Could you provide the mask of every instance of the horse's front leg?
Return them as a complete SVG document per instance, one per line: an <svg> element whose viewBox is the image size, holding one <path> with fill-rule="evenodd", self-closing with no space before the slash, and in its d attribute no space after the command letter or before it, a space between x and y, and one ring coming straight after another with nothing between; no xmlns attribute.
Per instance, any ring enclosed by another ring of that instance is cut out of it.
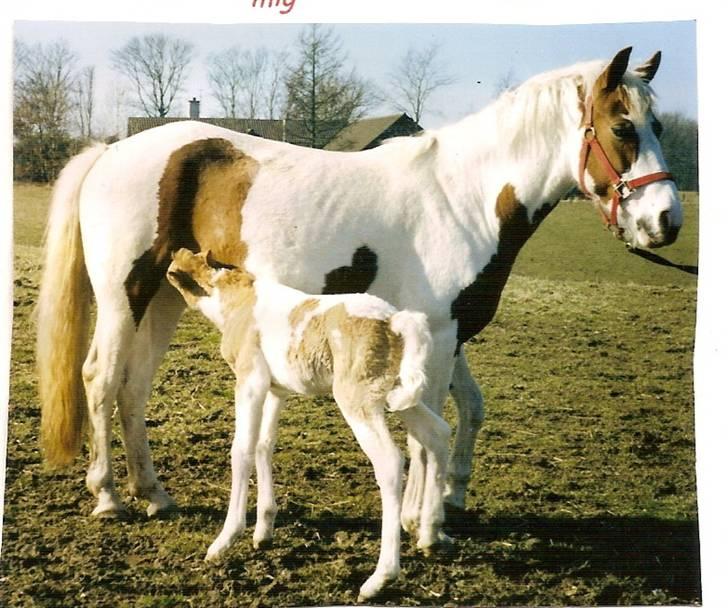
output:
<svg viewBox="0 0 728 608"><path fill-rule="evenodd" d="M455 330L449 327L444 330L432 332L433 338L433 348L427 368L427 384L422 399L438 416L442 412L452 373L456 343ZM410 463L402 507L401 521L403 528L411 534L417 534L421 520L423 503L427 486L427 468L434 463L428 464L427 451L412 433L408 433L407 443L410 456ZM424 534L437 538L444 537L439 530L429 530Z"/></svg>
<svg viewBox="0 0 728 608"><path fill-rule="evenodd" d="M272 538L277 508L275 501L272 468L272 458L277 436L277 431L279 415L284 403L283 398L269 392L264 402L260 434L256 448L256 471L258 487L256 524L253 537L254 548L262 548L269 544Z"/></svg>
<svg viewBox="0 0 728 608"><path fill-rule="evenodd" d="M449 460L447 485L445 495L445 501L449 504L460 509L465 509L465 497L472 470L472 461L476 438L484 419L483 397L480 389L470 373L463 346L455 362L451 384L451 393L454 399L458 413L458 422L453 449Z"/></svg>
<svg viewBox="0 0 728 608"><path fill-rule="evenodd" d="M255 462L256 447L260 431L264 401L270 385L270 377L267 365L259 352L251 356L250 366L244 375L237 373L235 396L235 406L236 414L234 439L231 451L232 485L229 505L223 529L207 551L206 560L216 560L231 547L234 541L244 530L246 522L246 511L249 479Z"/></svg>

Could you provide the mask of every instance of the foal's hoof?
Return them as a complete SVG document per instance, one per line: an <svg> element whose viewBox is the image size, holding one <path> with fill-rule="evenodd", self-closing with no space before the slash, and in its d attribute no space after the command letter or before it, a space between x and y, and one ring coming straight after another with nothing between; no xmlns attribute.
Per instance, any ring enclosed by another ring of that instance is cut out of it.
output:
<svg viewBox="0 0 728 608"><path fill-rule="evenodd" d="M361 587L357 599L357 603L363 603L368 601L380 594L384 589L398 578L400 569L398 567L386 573L381 573L375 572Z"/></svg>

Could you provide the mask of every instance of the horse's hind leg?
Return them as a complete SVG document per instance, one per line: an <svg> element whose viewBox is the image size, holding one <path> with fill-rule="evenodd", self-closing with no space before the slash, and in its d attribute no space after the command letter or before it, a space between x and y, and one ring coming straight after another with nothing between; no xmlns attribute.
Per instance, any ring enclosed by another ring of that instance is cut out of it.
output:
<svg viewBox="0 0 728 608"><path fill-rule="evenodd" d="M456 359L452 380L451 392L455 401L458 413L458 424L453 448L448 468L448 476L445 501L451 505L461 509L465 509L465 497L472 470L472 461L476 438L484 418L483 398L479 387L471 375L463 349Z"/></svg>
<svg viewBox="0 0 728 608"><path fill-rule="evenodd" d="M151 517L174 507L175 503L163 488L154 471L147 434L144 411L151 392L154 375L165 353L185 305L177 291L164 282L149 306L135 334L118 397L118 403L127 461L128 479L128 491L132 497L148 499L147 515Z"/></svg>
<svg viewBox="0 0 728 608"><path fill-rule="evenodd" d="M443 497L444 492L450 427L444 420L421 402L413 407L397 411L398 415L403 421L410 436L414 437L425 450L427 460L424 493L420 515L418 547L428 554L433 546L443 543L448 544L452 542L442 531L444 520Z"/></svg>
<svg viewBox="0 0 728 608"><path fill-rule="evenodd" d="M111 452L111 421L114 404L123 375L124 359L134 336L134 326L131 315L112 306L105 306L102 301L99 305L96 325L90 349L83 366L83 380L86 393L90 428L90 463L86 478L87 487L97 499L97 505L93 512L94 516L109 518L124 517L127 511L114 486Z"/></svg>

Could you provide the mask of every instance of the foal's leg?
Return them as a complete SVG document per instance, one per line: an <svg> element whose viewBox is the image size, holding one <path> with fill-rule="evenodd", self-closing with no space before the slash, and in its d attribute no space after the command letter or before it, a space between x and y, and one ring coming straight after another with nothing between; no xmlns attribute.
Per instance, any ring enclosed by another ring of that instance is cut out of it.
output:
<svg viewBox="0 0 728 608"><path fill-rule="evenodd" d="M279 415L285 400L268 391L264 404L260 434L256 448L256 471L258 487L256 524L253 537L254 548L264 547L272 538L277 508L275 501L272 468L272 458L277 436L277 431Z"/></svg>
<svg viewBox="0 0 728 608"><path fill-rule="evenodd" d="M166 351L180 316L185 306L184 301L176 290L164 282L147 309L146 313L135 335L130 356L126 366L123 382L119 391L118 402L127 460L129 495L149 500L147 513L150 517L175 507L174 501L163 488L154 471L146 430L144 411L151 392L154 375Z"/></svg>
<svg viewBox="0 0 728 608"><path fill-rule="evenodd" d="M264 400L270 385L270 376L267 366L260 353L253 353L251 359L249 371L243 376L238 376L236 380L235 401L236 418L233 445L231 450L232 482L230 501L223 529L207 551L206 560L213 560L218 558L228 549L245 528L248 487L250 477L255 461L255 454L262 417Z"/></svg>
<svg viewBox="0 0 728 608"><path fill-rule="evenodd" d="M87 401L90 427L90 463L86 478L87 487L97 499L97 505L93 512L94 517L115 518L126 516L127 511L114 486L111 451L111 423L113 408L121 380L125 362L123 358L133 338L134 332L134 324L130 314L123 310L119 311L117 307L108 305L106 300L100 299L98 306L97 320L91 345L83 366L82 372Z"/></svg>
<svg viewBox="0 0 728 608"><path fill-rule="evenodd" d="M409 434L415 438L423 447L427 458L427 464L424 495L420 516L418 547L428 554L433 546L439 543L449 544L453 541L441 531L444 520L443 498L450 431L449 425L439 416L422 403L418 403L416 406L396 412L404 423Z"/></svg>
<svg viewBox="0 0 728 608"><path fill-rule="evenodd" d="M359 444L372 463L381 495L382 507L382 526L380 554L376 570L361 587L358 601L364 601L377 595L388 583L393 581L398 577L400 570L400 518L403 459L387 428L382 407L368 409L362 413L358 404L354 406L340 402L336 399Z"/></svg>
<svg viewBox="0 0 728 608"><path fill-rule="evenodd" d="M433 350L428 363L428 381L422 399L437 414L441 413L444 405L451 376L456 342L454 330L447 329L433 334ZM421 511L425 492L427 471L427 454L420 442L412 434L408 434L407 444L410 455L410 463L405 491L402 506L402 527L411 534L416 535L421 518Z"/></svg>
<svg viewBox="0 0 728 608"><path fill-rule="evenodd" d="M479 387L471 375L463 348L456 359L452 380L451 393L454 398L458 413L458 424L453 448L448 468L448 475L445 499L448 503L461 509L465 509L465 497L472 470L472 461L476 437L484 419L483 397Z"/></svg>

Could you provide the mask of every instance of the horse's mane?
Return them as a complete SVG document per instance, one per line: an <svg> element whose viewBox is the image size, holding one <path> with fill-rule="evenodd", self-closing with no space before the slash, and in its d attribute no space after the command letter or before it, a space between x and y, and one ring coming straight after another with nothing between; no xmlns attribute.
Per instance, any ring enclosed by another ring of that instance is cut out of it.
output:
<svg viewBox="0 0 728 608"><path fill-rule="evenodd" d="M462 132L472 139L474 133L480 133L483 138L497 143L499 149L507 148L517 155L529 156L542 150L544 146L552 146L557 135L570 126L580 124L582 119L584 96L590 94L595 81L607 65L604 61L592 61L538 74L516 87L506 91L484 109L452 126L454 131L463 127ZM649 85L633 72L627 72L623 79L627 96L636 112L641 113L654 102L654 94ZM445 134L450 128L445 126L439 133Z"/></svg>

